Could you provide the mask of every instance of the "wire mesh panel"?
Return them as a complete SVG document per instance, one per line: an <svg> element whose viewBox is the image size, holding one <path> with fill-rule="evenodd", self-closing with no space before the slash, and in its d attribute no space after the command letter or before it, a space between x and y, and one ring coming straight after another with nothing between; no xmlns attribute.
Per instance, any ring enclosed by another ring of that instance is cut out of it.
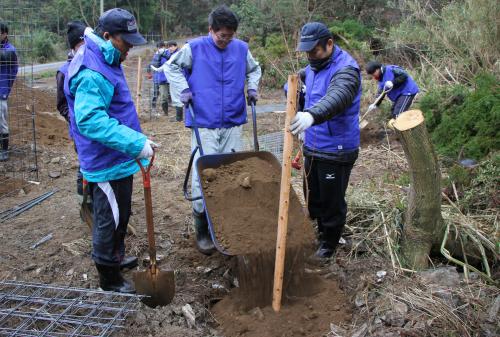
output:
<svg viewBox="0 0 500 337"><path fill-rule="evenodd" d="M140 296L78 288L64 287L34 283L27 283L15 281L2 281L0 285L0 336L39 336L87 336L110 336L113 331L122 327L127 316L133 312L141 297Z"/></svg>
<svg viewBox="0 0 500 337"><path fill-rule="evenodd" d="M8 8L0 1L0 32L4 33L0 37L0 198L14 192L26 185L29 181L38 179L35 130L35 116L32 85L33 77L33 41L32 36L36 22L33 9L21 6Z"/></svg>
<svg viewBox="0 0 500 337"><path fill-rule="evenodd" d="M259 148L260 151L265 151L270 152L282 163L284 136L283 131L278 131L258 136ZM245 136L243 140L243 150L248 151L253 151L254 147L253 138L249 136Z"/></svg>

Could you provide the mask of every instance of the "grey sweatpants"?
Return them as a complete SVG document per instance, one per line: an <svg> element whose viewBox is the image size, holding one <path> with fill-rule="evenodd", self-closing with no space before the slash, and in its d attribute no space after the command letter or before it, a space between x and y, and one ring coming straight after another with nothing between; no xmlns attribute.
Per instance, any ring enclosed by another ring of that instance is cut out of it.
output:
<svg viewBox="0 0 500 337"><path fill-rule="evenodd" d="M224 128L212 129L200 128L199 131L203 150L205 155L209 154L224 153L229 153L233 151L240 151L242 148L242 125L230 128ZM196 169L196 162L199 156L199 152L196 153L192 170L192 196L196 197L201 195L199 178ZM203 213L204 209L202 200L193 201L193 210L199 213ZM191 149L194 150L197 144L194 130L192 130L192 134Z"/></svg>
<svg viewBox="0 0 500 337"><path fill-rule="evenodd" d="M8 117L8 111L7 100L4 100L0 99L0 134L9 134Z"/></svg>

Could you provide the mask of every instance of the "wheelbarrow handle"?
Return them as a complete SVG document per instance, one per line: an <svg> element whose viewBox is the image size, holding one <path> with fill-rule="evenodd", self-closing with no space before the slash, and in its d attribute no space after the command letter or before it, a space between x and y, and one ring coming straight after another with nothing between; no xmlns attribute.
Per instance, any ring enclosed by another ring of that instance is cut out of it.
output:
<svg viewBox="0 0 500 337"><path fill-rule="evenodd" d="M146 216L147 231L148 241L149 254L150 258L151 268L155 273L156 269L156 248L154 235L154 231L153 210L152 205L151 184L150 171L153 165L154 160L155 156L155 152L153 148L153 155L150 160L148 167L146 169L141 163L140 159L135 159L141 170L143 178L144 195Z"/></svg>
<svg viewBox="0 0 500 337"><path fill-rule="evenodd" d="M259 151L259 146L257 132L257 124L256 111L255 102L251 101L253 102L250 103L252 112L253 130L254 149L255 152Z"/></svg>
<svg viewBox="0 0 500 337"><path fill-rule="evenodd" d="M193 151L191 154L183 185L183 190L184 196L187 201L194 201L202 199L201 195L197 197L193 197L189 194L188 190L188 186L189 178L190 177L193 164L195 155L197 151L201 150L201 147L197 146Z"/></svg>

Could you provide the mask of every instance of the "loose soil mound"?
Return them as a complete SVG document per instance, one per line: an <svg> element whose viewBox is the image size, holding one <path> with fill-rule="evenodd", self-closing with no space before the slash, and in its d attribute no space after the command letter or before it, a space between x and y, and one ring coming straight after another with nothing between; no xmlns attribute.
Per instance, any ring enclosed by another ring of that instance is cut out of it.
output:
<svg viewBox="0 0 500 337"><path fill-rule="evenodd" d="M214 306L213 312L222 329L225 336L258 337L291 337L304 336L317 337L326 336L329 332L331 323L337 324L351 321L351 307L347 299L336 283L330 280L323 280L316 275L309 280L309 284L314 286L319 290L315 295L308 297L297 297L289 300L289 304L283 306L279 313L275 313L270 306L263 308L257 307L247 311L241 311L231 295L225 298Z"/></svg>
<svg viewBox="0 0 500 337"><path fill-rule="evenodd" d="M252 157L247 159L239 161L213 169L205 169L202 173L202 181L207 208L213 224L217 240L231 255L248 254L274 250L276 243L280 187L280 167L260 158ZM288 224L287 246L291 247L309 244L313 241L312 225L307 221L298 198L292 188L290 195L290 202Z"/></svg>

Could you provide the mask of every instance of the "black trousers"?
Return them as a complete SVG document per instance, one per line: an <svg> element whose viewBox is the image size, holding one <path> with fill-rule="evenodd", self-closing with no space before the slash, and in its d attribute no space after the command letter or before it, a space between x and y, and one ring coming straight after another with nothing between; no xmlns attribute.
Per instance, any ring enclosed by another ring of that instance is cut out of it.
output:
<svg viewBox="0 0 500 337"><path fill-rule="evenodd" d="M89 189L92 196L93 204L92 253L92 257L95 262L99 264L111 266L119 265L123 259L125 252L125 237L131 212L131 203L133 183L133 175L125 178L101 183L89 183Z"/></svg>
<svg viewBox="0 0 500 337"><path fill-rule="evenodd" d="M409 110L415 96L416 95L400 95L393 104L391 111L393 118L395 118L400 114L405 111Z"/></svg>
<svg viewBox="0 0 500 337"><path fill-rule="evenodd" d="M345 200L345 194L348 184L351 171L356 157L352 160L348 161L338 161L310 156L305 156L304 160L305 172L306 177L303 186L309 212L311 218L317 220L319 233L321 237L335 246L338 242L340 238L345 224L347 211L347 204Z"/></svg>

